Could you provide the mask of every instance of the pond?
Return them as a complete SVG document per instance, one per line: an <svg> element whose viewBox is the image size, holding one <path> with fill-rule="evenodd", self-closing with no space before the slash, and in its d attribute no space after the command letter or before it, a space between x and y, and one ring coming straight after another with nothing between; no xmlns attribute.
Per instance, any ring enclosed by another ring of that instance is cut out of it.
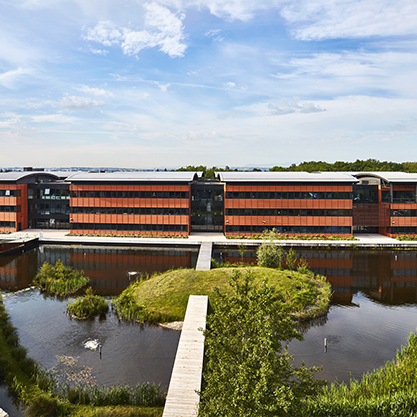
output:
<svg viewBox="0 0 417 417"><path fill-rule="evenodd" d="M325 275L332 285L333 299L330 310L326 317L302 325L304 341L292 341L289 345L289 350L298 366L303 359L307 366L323 366L323 370L316 376L331 381L340 381L349 382L350 377L360 378L363 373L382 367L386 362L394 359L396 352L402 345L406 345L409 334L416 331L417 323L417 251L359 250L325 249L302 249L296 251L298 255L307 259L310 269L315 273ZM218 262L234 263L239 262L256 263L256 251L247 249L243 257L237 249L217 248L213 255ZM324 348L324 339L327 339L327 352Z"/></svg>
<svg viewBox="0 0 417 417"><path fill-rule="evenodd" d="M112 313L108 314L105 319L96 319L84 321L70 319L66 313L66 303L74 298L62 300L48 296L35 289L6 296L3 301L14 325L18 328L20 343L28 349L28 354L45 368L56 370L58 377L69 371L74 381L78 380L86 383L110 386L126 384L133 386L146 381L157 383L167 389L178 343L180 332L167 330L157 326L134 324L121 321ZM129 285L130 279L134 279L136 273L150 273L183 267L188 268L195 267L198 251L187 249L141 249L105 247L45 245L21 255L0 258L0 287L3 292L16 291L29 286L39 267L46 261L54 263L60 258L64 264L84 271L90 277L93 289L110 300L110 296L117 295ZM0 390L0 407L4 408L12 417L22 415L21 411L16 409L7 395L7 390L3 386ZM101 345L101 356L97 346Z"/></svg>
<svg viewBox="0 0 417 417"><path fill-rule="evenodd" d="M397 349L406 344L409 333L417 329L417 251L375 251L328 249L303 249L297 253L305 257L313 271L327 276L333 287L333 303L327 316L303 325L304 342L293 341L288 345L297 365L304 359L307 366L322 365L323 369L317 376L329 380L349 381L350 376L358 378L365 372L381 367L388 361L394 359ZM66 300L62 301L42 295L37 289L5 297L4 302L14 325L18 328L21 344L27 348L29 355L48 369L71 366L74 374L86 377L93 383L107 385L127 383L133 385L145 381L157 382L166 387L169 381L180 332L165 330L159 327L120 322L112 313L103 320L78 321L70 319L65 312ZM107 297L119 294L129 283L130 272L148 273L182 267L195 267L198 251L190 249L138 249L115 247L46 245L18 256L0 257L0 289L5 292L29 287L39 266L45 261L55 263L59 258L65 264L84 271L91 278L94 291ZM213 256L219 261L252 263L256 261L256 252L248 249L242 257L238 249L214 248ZM11 417L19 417L23 414L13 407L5 389L0 386L0 406L8 411ZM102 345L101 359L98 350L88 349L88 343ZM324 339L327 339L327 353L323 349Z"/></svg>

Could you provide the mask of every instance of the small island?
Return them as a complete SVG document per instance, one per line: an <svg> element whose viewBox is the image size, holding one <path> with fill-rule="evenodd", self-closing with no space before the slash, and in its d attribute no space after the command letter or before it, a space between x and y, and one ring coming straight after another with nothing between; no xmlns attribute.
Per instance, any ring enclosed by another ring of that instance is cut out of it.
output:
<svg viewBox="0 0 417 417"><path fill-rule="evenodd" d="M241 274L251 274L255 286L259 286L265 281L283 298L290 307L294 320L304 320L321 316L327 313L331 297L331 287L324 276L315 275L310 272L301 272L293 270L270 268L254 266L242 266L237 268L216 268L209 271L197 271L193 269L180 269L154 275L131 284L114 302L114 306L119 317L143 322L148 321L156 323L160 323L180 321L184 318L189 295L208 295L211 300L216 296L215 288L227 293L231 291L230 282L237 270Z"/></svg>

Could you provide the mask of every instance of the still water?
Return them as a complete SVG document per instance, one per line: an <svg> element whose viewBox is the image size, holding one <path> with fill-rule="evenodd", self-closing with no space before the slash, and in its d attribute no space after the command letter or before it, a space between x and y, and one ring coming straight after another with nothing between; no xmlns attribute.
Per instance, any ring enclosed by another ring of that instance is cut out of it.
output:
<svg viewBox="0 0 417 417"><path fill-rule="evenodd" d="M358 378L365 372L381 367L387 361L394 359L396 350L407 343L407 336L417 328L417 251L307 250L297 252L307 259L310 267L313 271L327 276L333 287L333 303L327 316L303 325L304 342L290 342L289 349L298 365L303 359L307 366L322 365L324 369L317 376L329 380L349 381L350 376ZM43 296L37 289L8 296L4 301L13 323L18 328L21 344L27 348L29 355L48 369L55 369L69 363L74 375L84 375L90 382L106 385L127 383L131 385L145 381L157 382L164 386L168 384L179 337L179 332L163 330L159 327L134 325L119 321L111 313L103 320L80 321L72 320L64 313L67 301ZM29 287L38 268L45 261L53 263L60 259L67 265L83 270L91 278L94 291L105 296L118 295L129 283L129 272L149 273L182 267L195 267L198 251L179 249L144 249L47 245L18 256L0 258L0 289L3 293ZM219 261L237 262L243 260L237 250L217 248L212 255ZM0 387L0 407L6 409L12 417L22 416L21 412L13 408L5 390ZM244 262L253 263L257 260L255 252L247 250L243 258ZM102 353L87 348L88 342L102 345ZM326 337L328 348L324 353L323 342Z"/></svg>
<svg viewBox="0 0 417 417"><path fill-rule="evenodd" d="M69 372L73 381L110 386L126 384L133 386L147 381L157 383L166 388L169 382L179 338L180 332L167 330L157 326L134 324L119 321L114 314L108 314L105 319L97 319L83 321L73 320L66 315L66 304L74 298L62 300L42 294L39 290L35 289L10 295L3 300L13 324L17 327L21 344L28 349L28 354L45 368L56 371L59 379ZM137 249L118 247L107 247L46 245L21 255L0 258L0 290L5 293L28 287L40 266L46 261L54 263L60 258L64 264L84 271L91 279L91 283L95 292L107 297L117 295L129 285L130 277L134 278L136 273L150 273L176 268L190 268L195 267L198 251L186 249ZM0 387L0 407L5 409L11 417L23 416L22 411L15 408L4 387ZM101 345L101 356L98 350L97 345Z"/></svg>
<svg viewBox="0 0 417 417"><path fill-rule="evenodd" d="M351 377L360 378L363 373L382 367L386 362L394 359L396 352L402 345L406 345L409 334L416 331L417 325L417 251L383 251L310 249L297 251L298 255L306 258L312 271L326 276L332 285L333 301L329 312L326 317L304 324L302 328L305 341L294 341L289 344L289 350L298 366L303 359L307 366L323 366L323 370L316 376L331 381L335 380L348 382ZM220 247L214 254L217 261L233 263L243 261L247 263L256 263L256 251L248 250L243 257L237 250L233 251ZM327 339L327 352L324 351L324 339Z"/></svg>

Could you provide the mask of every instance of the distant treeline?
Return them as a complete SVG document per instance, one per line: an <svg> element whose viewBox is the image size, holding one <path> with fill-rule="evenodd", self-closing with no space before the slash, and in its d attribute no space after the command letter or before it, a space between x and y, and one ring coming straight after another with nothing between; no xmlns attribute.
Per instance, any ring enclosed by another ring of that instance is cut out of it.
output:
<svg viewBox="0 0 417 417"><path fill-rule="evenodd" d="M378 171L396 171L413 173L417 173L417 162L404 162L400 163L384 161L380 161L375 159L369 159L367 160L357 160L354 162L350 162L338 161L334 163L330 163L321 161L317 161L303 162L299 164L293 164L289 167L274 166L268 170L270 171L280 172L291 171L317 172L319 171L342 171L355 172ZM215 172L236 171L242 171L244 170L232 169L227 166L225 168L213 167L209 168L202 165L198 166L188 165L190 166L180 168L176 171L196 171L203 172L203 176L206 178L215 178ZM262 169L254 168L249 171L260 171Z"/></svg>
<svg viewBox="0 0 417 417"><path fill-rule="evenodd" d="M297 165L293 164L289 167L274 166L270 171L304 171L308 172L325 171L348 171L352 172L381 171L417 172L417 162L404 162L400 163L384 161L380 161L375 159L370 159L366 160L357 160L354 162L350 162L338 161L334 163L330 163L321 161L317 161L303 162Z"/></svg>

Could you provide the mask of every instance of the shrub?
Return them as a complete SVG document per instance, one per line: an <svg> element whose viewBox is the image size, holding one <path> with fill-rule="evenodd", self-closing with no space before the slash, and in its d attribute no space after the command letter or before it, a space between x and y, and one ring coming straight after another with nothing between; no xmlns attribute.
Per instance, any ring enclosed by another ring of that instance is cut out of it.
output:
<svg viewBox="0 0 417 417"><path fill-rule="evenodd" d="M70 267L65 267L59 259L54 267L47 262L44 263L35 277L33 281L33 284L49 292L61 295L71 294L86 286L89 282L89 278L85 276L83 271L77 271Z"/></svg>
<svg viewBox="0 0 417 417"><path fill-rule="evenodd" d="M54 417L56 414L58 403L56 398L49 397L42 395L44 396L39 396L34 399L25 412L25 417Z"/></svg>
<svg viewBox="0 0 417 417"><path fill-rule="evenodd" d="M271 231L269 234L269 241L265 240L263 242L258 248L257 253L257 257L258 265L263 267L274 268L281 268L282 266L283 251L281 247L276 245L273 241L275 237L275 232Z"/></svg>
<svg viewBox="0 0 417 417"><path fill-rule="evenodd" d="M67 308L67 312L72 315L80 319L86 319L101 314L106 314L109 309L109 305L107 301L102 297L94 294L92 289L90 286L86 291L86 295L77 299L73 302L68 303Z"/></svg>

